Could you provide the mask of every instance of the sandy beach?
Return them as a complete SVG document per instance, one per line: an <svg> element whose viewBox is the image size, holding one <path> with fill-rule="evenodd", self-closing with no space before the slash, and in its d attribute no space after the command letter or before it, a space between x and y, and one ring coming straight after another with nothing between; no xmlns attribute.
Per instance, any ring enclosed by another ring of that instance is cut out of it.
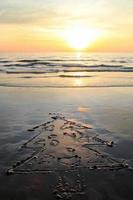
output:
<svg viewBox="0 0 133 200"><path fill-rule="evenodd" d="M0 0L0 200L133 200L133 0L59 0Z"/></svg>
<svg viewBox="0 0 133 200"><path fill-rule="evenodd" d="M0 169L1 173L0 178L0 195L2 200L13 199L26 199L28 200L41 199L67 199L132 199L133 191L132 183L133 175L132 171L133 163L133 142L132 127L133 107L132 103L133 99L132 92L132 88L128 87L124 89L120 87L110 88L106 87L100 88L37 88L15 87L0 87L0 128L1 132L0 139Z"/></svg>

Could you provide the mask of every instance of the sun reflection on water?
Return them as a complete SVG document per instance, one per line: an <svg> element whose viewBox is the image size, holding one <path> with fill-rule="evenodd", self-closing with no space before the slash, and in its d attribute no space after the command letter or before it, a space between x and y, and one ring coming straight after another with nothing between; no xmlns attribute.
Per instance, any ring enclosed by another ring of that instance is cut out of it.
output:
<svg viewBox="0 0 133 200"><path fill-rule="evenodd" d="M82 82L81 78L77 78L76 80L75 78L74 85L77 86L82 86L83 82Z"/></svg>

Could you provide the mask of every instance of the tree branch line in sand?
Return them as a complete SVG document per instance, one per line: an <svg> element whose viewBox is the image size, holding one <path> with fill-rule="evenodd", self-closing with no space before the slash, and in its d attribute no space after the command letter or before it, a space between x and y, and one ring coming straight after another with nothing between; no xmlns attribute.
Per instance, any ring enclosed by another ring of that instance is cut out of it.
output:
<svg viewBox="0 0 133 200"><path fill-rule="evenodd" d="M105 153L105 148L111 148L115 145L113 141L109 141L103 138L101 138L91 125L80 122L73 120L66 119L63 115L54 113L50 113L51 120L44 123L36 126L27 131L35 134L21 146L21 151L29 150L31 153L24 159L18 161L11 166L7 171L7 176L15 173L19 174L28 173L44 173L63 170L76 170L80 168L86 168L89 170L116 170L129 167L127 163L118 159L113 158L109 155Z"/></svg>

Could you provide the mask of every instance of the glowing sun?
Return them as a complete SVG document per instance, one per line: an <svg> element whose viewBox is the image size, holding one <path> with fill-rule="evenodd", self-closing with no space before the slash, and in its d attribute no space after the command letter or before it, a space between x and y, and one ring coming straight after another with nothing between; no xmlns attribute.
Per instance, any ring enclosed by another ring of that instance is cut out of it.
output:
<svg viewBox="0 0 133 200"><path fill-rule="evenodd" d="M95 41L100 34L100 31L93 29L91 29L86 26L79 24L81 25L75 24L77 25L74 25L70 27L69 27L64 31L64 35L65 39L69 44L72 48L79 50L81 50L87 47L93 42Z"/></svg>

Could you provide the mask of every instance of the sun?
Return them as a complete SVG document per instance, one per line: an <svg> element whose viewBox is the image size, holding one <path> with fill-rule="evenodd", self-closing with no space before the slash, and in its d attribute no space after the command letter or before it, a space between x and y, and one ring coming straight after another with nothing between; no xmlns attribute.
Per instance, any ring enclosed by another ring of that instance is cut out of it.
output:
<svg viewBox="0 0 133 200"><path fill-rule="evenodd" d="M87 26L80 24L75 24L75 25L68 27L64 30L64 37L68 44L73 48L77 50L82 50L86 48L90 45L96 40L99 35L100 37L100 31L98 30L92 29L87 27Z"/></svg>

